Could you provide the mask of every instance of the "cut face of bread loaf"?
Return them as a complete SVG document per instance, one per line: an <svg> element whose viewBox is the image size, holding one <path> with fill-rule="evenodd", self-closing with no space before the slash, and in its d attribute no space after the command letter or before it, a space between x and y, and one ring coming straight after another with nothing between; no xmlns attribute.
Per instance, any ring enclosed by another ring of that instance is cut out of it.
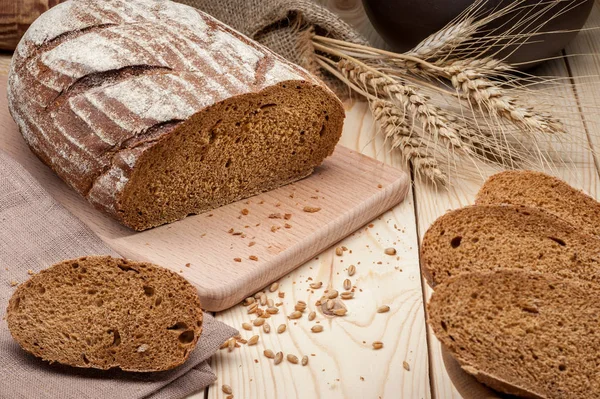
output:
<svg viewBox="0 0 600 399"><path fill-rule="evenodd" d="M133 229L142 230L170 222L272 189L307 176L332 152L341 134L344 116L342 104L325 85L307 72L196 9L166 0L74 0L57 5L34 22L19 44L12 62L8 86L9 108L23 136L33 151L65 181L94 205Z"/></svg>
<svg viewBox="0 0 600 399"><path fill-rule="evenodd" d="M430 324L436 336L454 356L465 371L473 375L480 381L497 390L522 397L559 399L566 398L586 399L597 398L600 391L600 374L598 370L598 349L600 345L599 317L600 313L600 287L595 283L564 279L555 276L512 270L483 273L468 273L453 277L437 287L427 307Z"/></svg>
<svg viewBox="0 0 600 399"><path fill-rule="evenodd" d="M514 206L471 206L449 212L437 219L427 231L422 241L421 252L422 271L432 287L451 277L465 272L488 271L500 268L514 268L555 274L560 276L600 282L600 240L594 236L583 233L579 229L559 218L540 209Z"/></svg>
<svg viewBox="0 0 600 399"><path fill-rule="evenodd" d="M505 171L490 177L481 188L477 195L475 203L479 205L505 204L522 205L541 208L548 212L558 216L581 229L596 236L600 236L600 203L588 195L557 178L536 171Z"/></svg>
<svg viewBox="0 0 600 399"><path fill-rule="evenodd" d="M24 350L47 361L60 363L76 367L106 369L115 367L128 371L148 372L171 369L185 362L196 345L202 331L202 312L195 288L182 277L166 269L147 263L136 262L105 256L91 256L61 262L35 275L19 286L9 301L7 320L11 334Z"/></svg>

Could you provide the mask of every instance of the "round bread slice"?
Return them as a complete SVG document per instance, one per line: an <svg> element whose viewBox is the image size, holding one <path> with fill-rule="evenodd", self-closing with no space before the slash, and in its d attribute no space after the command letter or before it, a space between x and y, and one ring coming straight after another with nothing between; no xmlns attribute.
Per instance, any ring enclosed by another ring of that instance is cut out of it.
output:
<svg viewBox="0 0 600 399"><path fill-rule="evenodd" d="M194 287L182 277L164 268L150 264L105 256L89 256L58 263L42 271L19 286L9 301L7 312L8 326L13 337L24 350L45 360L77 367L105 369L118 368L128 371L147 372L171 369L184 363L196 345L202 331L202 312L199 298Z"/></svg>
<svg viewBox="0 0 600 399"><path fill-rule="evenodd" d="M574 188L562 180L540 172L530 171L506 171L491 176L481 188L477 195L475 203L479 205L508 204L538 207L561 218L588 233L600 237L600 203L590 196L581 191Z"/></svg>
<svg viewBox="0 0 600 399"><path fill-rule="evenodd" d="M500 268L515 268L556 274L563 277L574 278L600 282L600 240L596 237L585 233L558 217L537 208L502 205L490 205L486 206L470 206L449 212L436 220L427 231L422 241L421 250L422 272L433 287L452 276L466 272L494 270Z"/></svg>
<svg viewBox="0 0 600 399"><path fill-rule="evenodd" d="M597 398L600 391L600 374L598 370L600 339L599 321L600 305L597 299L600 295L600 286L594 283L560 278L552 275L505 269L499 271L483 273L467 273L451 278L437 287L427 307L430 324L436 336L455 358L464 370L495 390L523 397L556 399L563 398L587 399Z"/></svg>

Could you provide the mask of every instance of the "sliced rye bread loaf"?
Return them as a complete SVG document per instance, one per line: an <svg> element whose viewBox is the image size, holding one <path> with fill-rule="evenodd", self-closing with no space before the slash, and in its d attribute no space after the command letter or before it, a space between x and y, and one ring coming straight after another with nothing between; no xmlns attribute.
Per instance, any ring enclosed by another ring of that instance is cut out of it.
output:
<svg viewBox="0 0 600 399"><path fill-rule="evenodd" d="M427 307L429 323L437 337L456 359L463 369L481 382L499 391L524 397L558 399L567 398L586 399L597 398L600 391L599 355L600 341L600 303L597 299L600 295L600 286L594 283L572 279L564 279L552 275L505 269L500 271L481 273L466 273L451 278L437 287Z"/></svg>
<svg viewBox="0 0 600 399"><path fill-rule="evenodd" d="M427 231L422 241L421 250L422 271L430 285L435 286L452 276L466 272L488 271L500 268L516 268L556 274L565 277L600 282L600 240L596 237L582 232L576 227L556 216L537 208L502 205L487 205L485 206L470 206L449 212L437 219Z"/></svg>
<svg viewBox="0 0 600 399"><path fill-rule="evenodd" d="M164 268L147 263L137 262L106 256L89 256L58 263L34 276L19 286L9 301L7 312L8 326L13 337L24 350L47 361L85 368L109 369L114 367L129 371L147 372L171 369L184 363L196 345L202 330L202 311L196 289L182 277Z"/></svg>
<svg viewBox="0 0 600 399"><path fill-rule="evenodd" d="M531 171L505 171L492 176L482 186L476 197L475 204L480 205L503 204L522 205L541 208L548 212L556 215L590 234L600 236L600 203L590 196L559 179L539 172Z"/></svg>
<svg viewBox="0 0 600 399"><path fill-rule="evenodd" d="M15 51L8 80L9 109L24 138L34 153L66 182L95 206L135 230L143 230L215 208L306 177L332 152L341 134L345 113L341 103L325 84L311 74L197 9L167 0L78 0L61 3L40 16L29 28Z"/></svg>

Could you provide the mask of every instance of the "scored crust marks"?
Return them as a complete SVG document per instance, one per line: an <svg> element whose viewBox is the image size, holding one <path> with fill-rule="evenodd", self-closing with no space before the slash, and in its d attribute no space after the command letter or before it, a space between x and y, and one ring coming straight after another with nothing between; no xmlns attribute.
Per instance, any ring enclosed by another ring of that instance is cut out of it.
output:
<svg viewBox="0 0 600 399"><path fill-rule="evenodd" d="M285 80L307 80L315 84L320 83L305 71L291 64L207 15L181 4L159 0L111 0L105 1L79 0L60 4L34 22L19 45L11 66L8 95L11 111L24 137L33 150L76 190L94 203L114 212L114 198L118 198L141 151L128 151L127 144L161 124L181 121L206 107L230 97L257 91ZM93 199L112 197L113 201L102 204ZM84 89L75 89L82 80L86 82ZM126 150L127 163L118 154ZM161 133L168 134L173 129L163 129Z"/></svg>

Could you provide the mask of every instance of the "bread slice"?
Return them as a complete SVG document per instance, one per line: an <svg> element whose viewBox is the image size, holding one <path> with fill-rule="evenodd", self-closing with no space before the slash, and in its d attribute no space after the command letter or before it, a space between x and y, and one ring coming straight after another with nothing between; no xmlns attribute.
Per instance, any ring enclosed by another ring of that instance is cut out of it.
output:
<svg viewBox="0 0 600 399"><path fill-rule="evenodd" d="M481 188L477 195L475 203L479 205L500 204L524 205L541 208L564 219L590 234L600 236L600 203L585 193L572 187L560 179L536 171L505 171L490 177Z"/></svg>
<svg viewBox="0 0 600 399"><path fill-rule="evenodd" d="M137 262L106 256L90 256L60 262L34 276L19 286L9 301L7 312L8 326L13 337L26 351L45 360L83 368L109 369L114 367L129 371L147 372L171 369L184 363L196 345L202 331L202 312L195 288L182 277L166 269L147 263Z"/></svg>
<svg viewBox="0 0 600 399"><path fill-rule="evenodd" d="M495 390L524 397L557 399L561 398L596 399L600 390L600 379L598 350L600 343L599 317L600 313L600 287L596 283L565 279L550 275L505 269L500 271L467 273L453 277L437 287L427 307L430 325L438 339L452 353L464 370Z"/></svg>
<svg viewBox="0 0 600 399"><path fill-rule="evenodd" d="M449 212L436 220L425 234L421 247L422 270L429 283L433 286L445 281L451 276L466 272L485 271L508 267L556 274L565 277L575 277L587 280L600 282L600 239L582 232L577 228L556 216L537 208L521 207L505 205L488 205L484 206L471 206Z"/></svg>

